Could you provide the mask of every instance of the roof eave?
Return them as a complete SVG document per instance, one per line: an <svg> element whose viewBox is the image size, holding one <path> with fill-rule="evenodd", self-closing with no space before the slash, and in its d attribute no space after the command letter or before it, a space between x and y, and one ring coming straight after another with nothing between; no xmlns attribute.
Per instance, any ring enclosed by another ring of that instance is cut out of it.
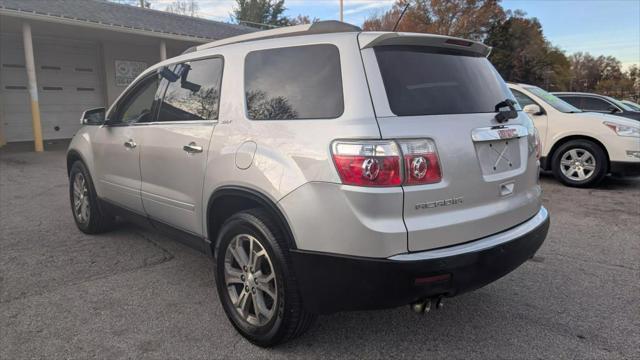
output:
<svg viewBox="0 0 640 360"><path fill-rule="evenodd" d="M119 25L94 22L86 20L63 17L55 15L50 15L11 9L0 7L0 16L6 16L30 20L35 20L53 23L63 24L110 31L140 35L164 39L180 41L186 41L200 43L207 43L216 39L168 33L143 29L132 28Z"/></svg>

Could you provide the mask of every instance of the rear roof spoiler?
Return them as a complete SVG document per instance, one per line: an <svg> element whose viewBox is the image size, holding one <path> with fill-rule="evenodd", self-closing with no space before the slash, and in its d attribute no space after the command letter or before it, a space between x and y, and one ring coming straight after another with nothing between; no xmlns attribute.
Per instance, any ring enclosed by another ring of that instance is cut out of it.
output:
<svg viewBox="0 0 640 360"><path fill-rule="evenodd" d="M372 48L372 47L390 45L409 45L426 46L453 49L454 50L468 52L485 57L489 55L491 51L491 47L485 45L479 42L469 40L460 38L430 34L395 32L362 32L359 36L359 42L361 49Z"/></svg>
<svg viewBox="0 0 640 360"><path fill-rule="evenodd" d="M232 37L197 46L196 50L202 50L230 44L238 43L255 40L260 40L287 37L303 35L322 34L345 32L358 32L362 31L359 27L339 21L330 20L328 21L321 21L310 24L291 26L268 30L259 31Z"/></svg>

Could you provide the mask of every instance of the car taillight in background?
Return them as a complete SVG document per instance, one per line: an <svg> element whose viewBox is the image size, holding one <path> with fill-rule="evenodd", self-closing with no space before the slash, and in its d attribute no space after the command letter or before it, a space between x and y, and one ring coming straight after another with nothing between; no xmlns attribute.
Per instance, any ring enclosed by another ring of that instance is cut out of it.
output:
<svg viewBox="0 0 640 360"><path fill-rule="evenodd" d="M332 145L332 156L341 179L344 184L362 186L391 186L429 184L439 182L442 177L435 144L432 140L420 139L421 140L391 141L376 141L372 140L352 141L335 141Z"/></svg>
<svg viewBox="0 0 640 360"><path fill-rule="evenodd" d="M542 145L538 130L536 128L534 131L535 141L535 145L536 159L538 159L539 160L541 156L542 146Z"/></svg>

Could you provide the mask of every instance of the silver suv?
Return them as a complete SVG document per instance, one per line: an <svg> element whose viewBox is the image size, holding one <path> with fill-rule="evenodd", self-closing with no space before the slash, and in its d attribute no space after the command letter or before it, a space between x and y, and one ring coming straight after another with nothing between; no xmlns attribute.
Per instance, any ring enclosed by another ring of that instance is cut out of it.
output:
<svg viewBox="0 0 640 360"><path fill-rule="evenodd" d="M412 304L415 311L427 311L432 303L485 285L512 271L535 254L547 235L549 218L541 203L538 179L540 146L533 126L487 58L490 49L481 43L436 35L384 32L362 32L359 28L339 22L319 23L254 33L199 46L179 56L152 66L139 76L109 109L90 109L81 117L84 125L71 142L67 156L71 206L78 229L90 235L111 228L116 215L141 219L176 235L179 239L212 256L219 298L232 325L252 343L270 347L303 333L318 315L348 310L380 309Z"/></svg>

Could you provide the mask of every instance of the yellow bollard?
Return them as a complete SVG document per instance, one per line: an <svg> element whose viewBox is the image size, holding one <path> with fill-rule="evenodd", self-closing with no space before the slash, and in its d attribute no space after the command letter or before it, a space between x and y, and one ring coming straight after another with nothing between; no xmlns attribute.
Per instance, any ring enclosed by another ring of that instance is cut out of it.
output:
<svg viewBox="0 0 640 360"><path fill-rule="evenodd" d="M38 97L38 92L35 67L32 36L31 28L29 23L25 22L23 24L23 41L25 56L25 62L28 80L30 98L31 100L32 125L33 129L34 147L36 152L40 152L44 151L42 134L42 130Z"/></svg>

